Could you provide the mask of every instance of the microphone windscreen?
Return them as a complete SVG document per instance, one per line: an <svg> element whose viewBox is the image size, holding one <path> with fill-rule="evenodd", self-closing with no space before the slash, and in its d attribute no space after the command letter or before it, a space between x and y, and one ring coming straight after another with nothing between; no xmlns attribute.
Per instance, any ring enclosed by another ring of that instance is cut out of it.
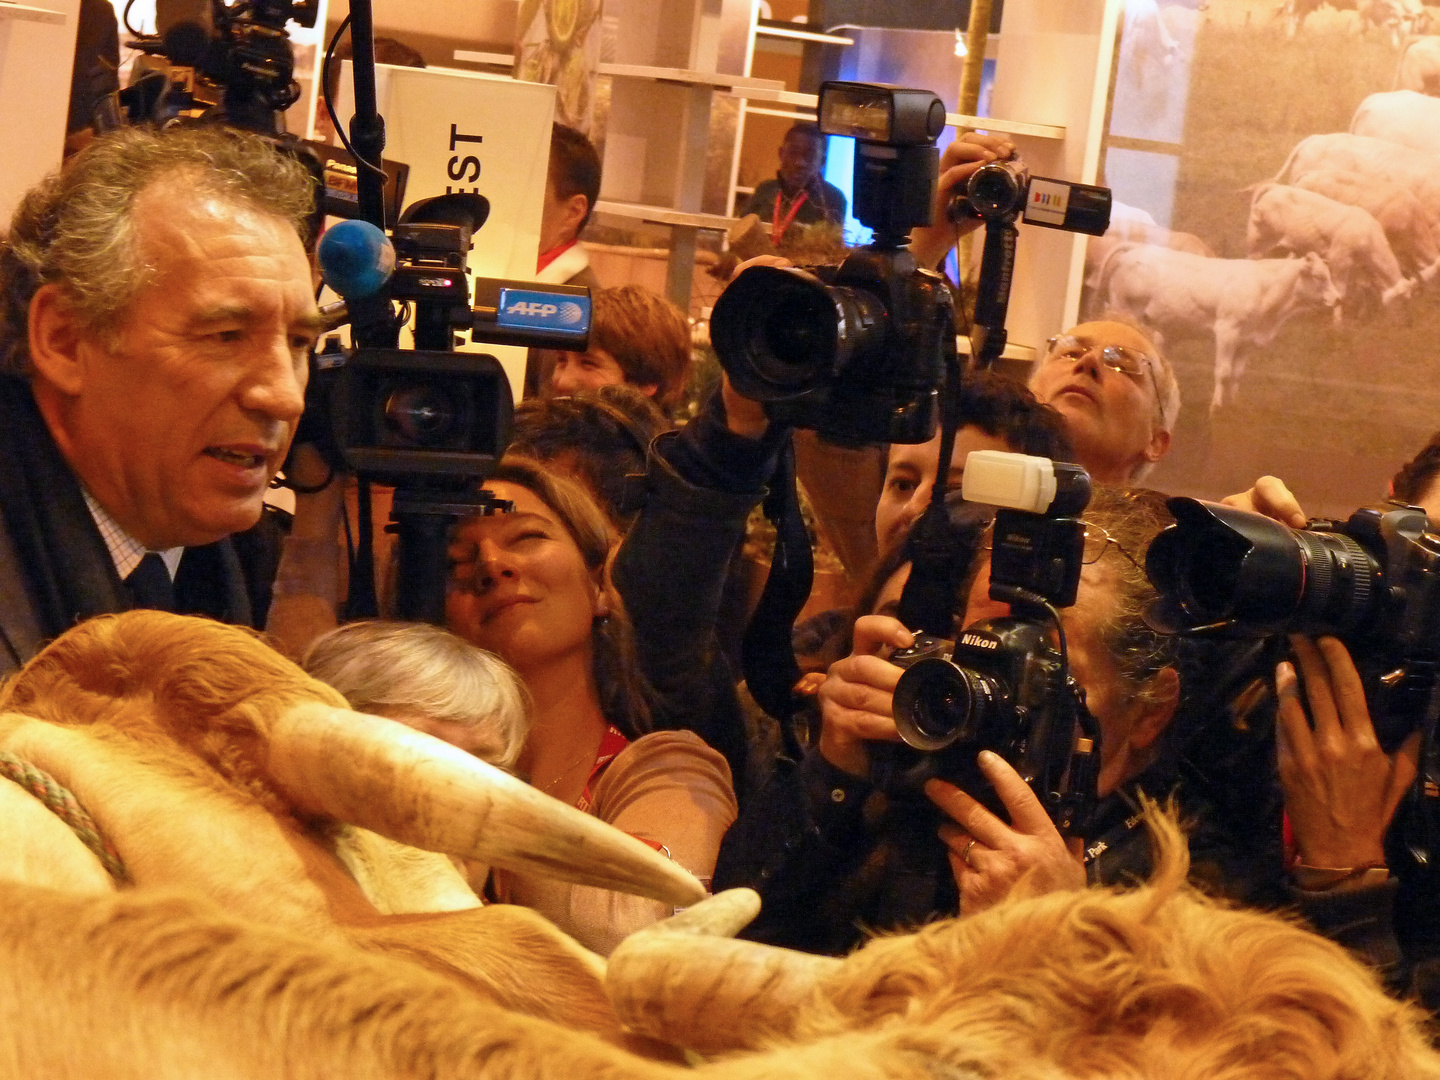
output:
<svg viewBox="0 0 1440 1080"><path fill-rule="evenodd" d="M325 232L318 245L318 259L323 279L337 294L347 299L358 299L374 295L387 283L393 272L396 262L394 247L382 230L364 220L347 220L336 224Z"/></svg>

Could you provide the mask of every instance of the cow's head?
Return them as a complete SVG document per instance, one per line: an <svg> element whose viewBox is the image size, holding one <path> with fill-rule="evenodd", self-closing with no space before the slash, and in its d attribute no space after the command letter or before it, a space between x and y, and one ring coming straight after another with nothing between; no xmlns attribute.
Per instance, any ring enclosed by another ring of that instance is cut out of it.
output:
<svg viewBox="0 0 1440 1080"><path fill-rule="evenodd" d="M1336 323L1340 320L1340 306L1343 298L1335 285L1327 263L1318 253L1310 251L1301 259L1296 284L1296 299L1302 307L1329 309Z"/></svg>
<svg viewBox="0 0 1440 1080"><path fill-rule="evenodd" d="M159 884L192 884L177 877L179 862L209 874L212 897L227 875L246 879L233 889L236 897L258 893L262 847L277 864L293 861L333 907L339 864L320 859L307 841L342 823L360 826L406 845L685 905L705 895L699 881L640 842L439 740L389 720L353 712L335 690L314 680L248 630L149 610L92 619L59 637L0 690L0 746L56 775L94 815L144 885L145 872L160 876ZM295 878L282 867L274 880Z"/></svg>

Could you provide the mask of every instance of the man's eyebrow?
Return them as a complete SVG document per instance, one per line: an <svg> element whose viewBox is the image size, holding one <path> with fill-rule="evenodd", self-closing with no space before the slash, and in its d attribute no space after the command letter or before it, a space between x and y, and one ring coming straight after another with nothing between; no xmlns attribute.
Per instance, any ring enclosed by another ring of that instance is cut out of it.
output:
<svg viewBox="0 0 1440 1080"><path fill-rule="evenodd" d="M236 322L243 323L250 322L256 316L253 308L243 303L220 303L204 309L194 315L193 324L200 326ZM317 309L307 311L293 320L290 325L291 329L312 333L318 336L327 328L326 320Z"/></svg>
<svg viewBox="0 0 1440 1080"><path fill-rule="evenodd" d="M253 309L247 305L240 303L219 303L203 309L194 315L192 321L197 324L202 325L225 322L245 322L251 320L254 314Z"/></svg>

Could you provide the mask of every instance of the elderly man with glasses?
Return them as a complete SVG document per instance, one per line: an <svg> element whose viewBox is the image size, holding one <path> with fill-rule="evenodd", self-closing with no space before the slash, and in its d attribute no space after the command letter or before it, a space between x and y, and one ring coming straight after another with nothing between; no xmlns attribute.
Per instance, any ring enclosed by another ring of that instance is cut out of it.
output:
<svg viewBox="0 0 1440 1080"><path fill-rule="evenodd" d="M1086 467L1097 481L1125 484L1139 481L1168 451L1180 406L1180 392L1171 366L1148 332L1131 321L1110 318L1081 324L1050 340L1029 384L1038 399L1061 412L1075 448L1075 460Z"/></svg>

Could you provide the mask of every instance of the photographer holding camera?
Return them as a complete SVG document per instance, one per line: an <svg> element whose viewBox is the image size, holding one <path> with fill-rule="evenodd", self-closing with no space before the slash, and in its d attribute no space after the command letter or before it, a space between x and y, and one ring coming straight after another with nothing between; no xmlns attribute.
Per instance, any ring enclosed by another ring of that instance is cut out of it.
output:
<svg viewBox="0 0 1440 1080"><path fill-rule="evenodd" d="M882 655L912 643L913 635L896 618L872 614L857 621L853 654L833 665L821 690L822 726L818 747L802 763L789 812L800 820L782 837L761 826L744 835L744 816L726 839L717 868L717 886L750 885L762 893L762 913L744 935L767 942L826 952L844 952L864 939L860 926L885 930L956 912L949 883L923 880L948 861L962 914L974 912L1001 898L1026 871L1041 889L1115 881L1144 868L1148 845L1133 819L1139 791L1161 799L1181 787L1172 721L1182 700L1176 642L1148 630L1139 616L1153 593L1139 565L1147 543L1165 522L1153 495L1101 489L1086 513L1085 560L1075 605L1063 611L1071 671L1103 733L1098 791L1102 798L1089 833L1095 838L1083 860L1060 835L1035 794L1000 755L982 752L978 765L1009 813L1010 825L944 779L930 781L925 792L946 816L941 847L920 801L879 791L872 775L877 748L900 740L892 710L894 689L903 672ZM1210 825L1201 802L1181 789L1178 796L1185 811L1200 820L1195 846L1197 863L1231 863L1225 840ZM981 541L981 558L965 599L961 622L968 626L1008 611L989 597L989 561ZM897 867L887 848L916 862Z"/></svg>

